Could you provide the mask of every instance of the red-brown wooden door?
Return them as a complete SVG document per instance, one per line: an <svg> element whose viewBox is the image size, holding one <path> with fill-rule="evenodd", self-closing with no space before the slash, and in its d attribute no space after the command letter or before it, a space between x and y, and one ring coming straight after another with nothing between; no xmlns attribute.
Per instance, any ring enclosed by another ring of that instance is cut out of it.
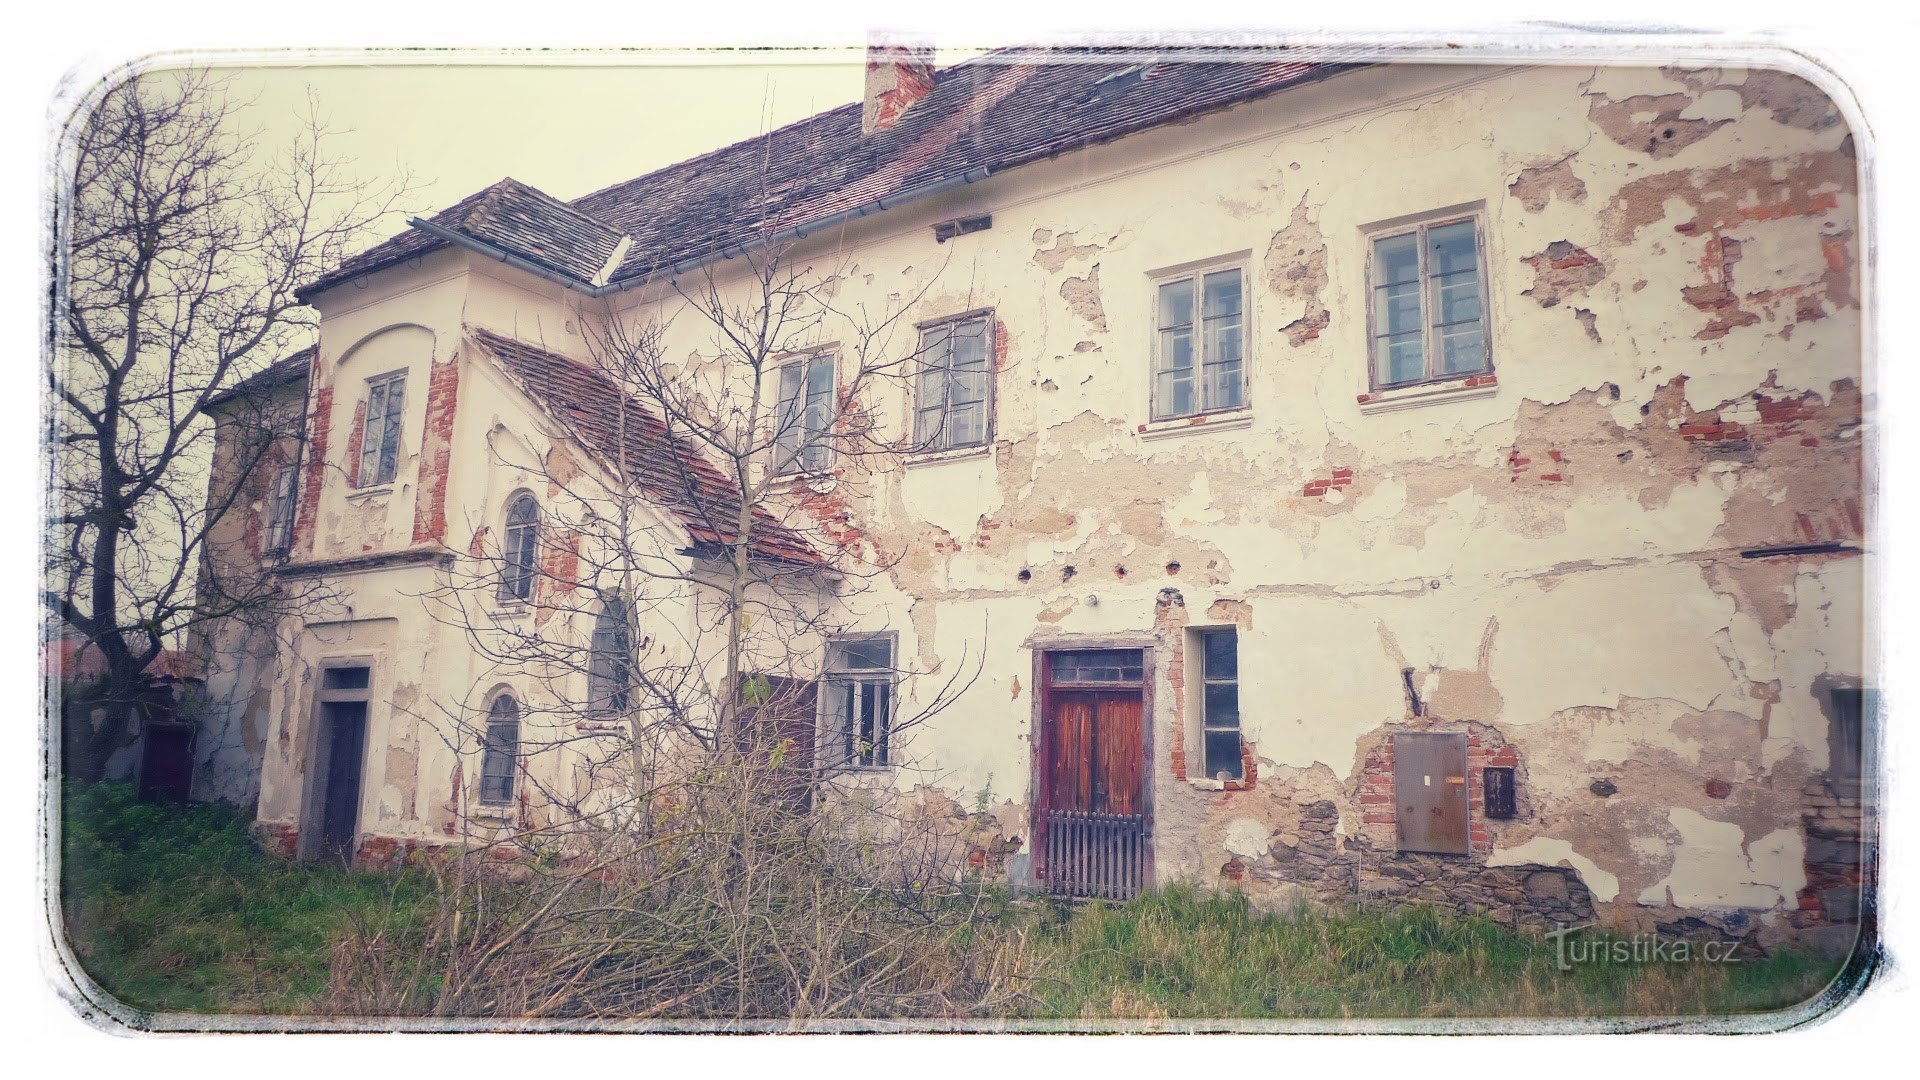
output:
<svg viewBox="0 0 1920 1080"><path fill-rule="evenodd" d="M1042 804L1037 822L1040 871L1052 891L1069 895L1123 899L1136 895L1144 883L1146 859L1146 807L1143 708L1144 683L1139 652L1112 651L1054 655L1050 663L1041 736Z"/></svg>

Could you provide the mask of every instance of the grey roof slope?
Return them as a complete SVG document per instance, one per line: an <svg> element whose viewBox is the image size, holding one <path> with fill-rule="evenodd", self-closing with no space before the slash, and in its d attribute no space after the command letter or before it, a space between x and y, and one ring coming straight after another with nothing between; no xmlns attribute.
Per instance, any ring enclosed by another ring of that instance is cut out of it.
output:
<svg viewBox="0 0 1920 1080"><path fill-rule="evenodd" d="M1299 52L1246 49L1239 60L1223 49L1172 51L1157 60L1136 48L1101 47L1002 50L938 71L930 95L907 111L894 127L868 136L861 131L861 104L855 102L568 202L507 179L433 216L432 223L520 256L585 285L602 271L624 234L633 242L610 280L615 285L754 241L766 232L798 226L981 170L998 171L1229 106L1359 65L1316 61ZM303 290L304 296L445 245L444 240L416 228L353 257Z"/></svg>
<svg viewBox="0 0 1920 1080"><path fill-rule="evenodd" d="M317 346L308 346L276 361L260 371L239 381L226 390L208 400L208 407L217 407L225 403L305 381L308 377Z"/></svg>

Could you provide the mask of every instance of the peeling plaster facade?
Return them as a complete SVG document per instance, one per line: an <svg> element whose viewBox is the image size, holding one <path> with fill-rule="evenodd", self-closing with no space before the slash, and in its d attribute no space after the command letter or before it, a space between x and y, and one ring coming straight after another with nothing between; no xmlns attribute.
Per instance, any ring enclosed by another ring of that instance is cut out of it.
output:
<svg viewBox="0 0 1920 1080"><path fill-rule="evenodd" d="M898 635L900 664L938 676L966 657L982 665L964 697L897 748L893 786L949 803L979 838L975 862L1032 877L1040 649L1122 640L1146 651L1145 767L1151 878L1235 882L1266 902L1429 899L1536 923L1588 921L1772 938L1845 918L1809 898L1809 823L1831 806L1828 686L1873 686L1864 605L1870 507L1862 360L1858 167L1847 125L1823 93L1794 76L1769 71L1411 65L1366 68L1011 171L816 236L795 254L844 268L837 302L880 306L923 291L910 322L991 308L998 332L993 440L985 450L841 471L792 493L846 541L846 556L892 567L852 618ZM366 656L374 679L360 825L369 858L523 824L538 808L470 820L473 765L435 724L433 702L476 702L494 686L458 634L430 618L419 597L497 532L504 502L556 448L529 402L467 343L479 326L585 361L583 326L671 314L659 290L593 302L496 262L448 248L333 288L314 300L323 317L293 565L322 565L342 591L339 617L288 628L273 677L231 693L268 701L258 808L263 831L296 848L312 815L312 679L330 657ZM1481 215L1493 373L1437 385L1375 392L1368 381L1367 233L1381 224L1456 208ZM1149 419L1155 276L1198 264L1244 268L1247 408L1197 421ZM1394 740L1429 731L1466 736L1472 814L1466 855L1396 851ZM1224 782L1202 777L1196 630L1238 630L1244 776ZM389 369L408 372L403 455L393 484L355 491L343 480L362 428L352 388ZM1514 769L1515 816L1487 819L1481 778L1488 767ZM991 213L992 228L935 244L933 222ZM706 343L679 322L669 326L666 354L697 356ZM910 414L905 399L861 403L895 432ZM1831 550L1743 558L1743 551L1823 545Z"/></svg>

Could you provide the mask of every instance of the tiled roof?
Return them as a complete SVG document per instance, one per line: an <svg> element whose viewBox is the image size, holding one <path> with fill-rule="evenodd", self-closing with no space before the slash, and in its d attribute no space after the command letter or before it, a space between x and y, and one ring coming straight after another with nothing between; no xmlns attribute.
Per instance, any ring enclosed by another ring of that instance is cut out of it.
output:
<svg viewBox="0 0 1920 1080"><path fill-rule="evenodd" d="M1137 49L1092 48L1005 50L938 71L931 92L889 129L863 135L858 101L566 203L508 179L430 218L434 225L474 237L584 284L592 284L625 234L633 242L611 279L614 284L753 241L767 231L800 226L981 170L998 171L1232 105L1356 65L1314 61L1301 54L1262 49L1240 60L1223 59L1221 49L1172 53L1156 60ZM306 289L311 292L445 244L417 228L357 255Z"/></svg>
<svg viewBox="0 0 1920 1080"><path fill-rule="evenodd" d="M733 536L740 505L739 489L682 436L671 434L658 416L628 396L596 368L478 327L469 329L470 339L495 358L514 381L564 425L594 456L610 467L624 460L627 473L642 495L673 513L687 529L696 548L720 546ZM753 551L762 558L806 566L822 565L822 559L803 537L757 506L754 510Z"/></svg>
<svg viewBox="0 0 1920 1080"><path fill-rule="evenodd" d="M230 388L210 399L208 405L213 407L244 397L277 389L302 381L308 377L316 350L316 346L310 346L274 362L266 368L240 381Z"/></svg>

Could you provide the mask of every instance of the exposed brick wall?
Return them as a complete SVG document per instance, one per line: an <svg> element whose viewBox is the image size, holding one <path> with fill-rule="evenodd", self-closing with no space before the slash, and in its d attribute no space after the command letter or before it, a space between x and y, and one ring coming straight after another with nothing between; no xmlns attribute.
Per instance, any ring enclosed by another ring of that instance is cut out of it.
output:
<svg viewBox="0 0 1920 1080"><path fill-rule="evenodd" d="M305 462L295 523L293 548L301 554L313 554L318 508L329 448L328 439L333 393L333 387L321 387L315 392L309 423Z"/></svg>
<svg viewBox="0 0 1920 1080"><path fill-rule="evenodd" d="M411 541L416 544L445 540L447 530L445 512L451 462L452 437L458 400L459 362L457 356L432 366L429 376L421 458L421 467Z"/></svg>
<svg viewBox="0 0 1920 1080"><path fill-rule="evenodd" d="M255 836L262 848L270 854L287 859L296 858L298 850L298 829L295 825L276 823L256 823L254 827Z"/></svg>
<svg viewBox="0 0 1920 1080"><path fill-rule="evenodd" d="M346 451L345 468L349 486L357 488L361 483L359 472L364 441L367 403L364 398L356 403Z"/></svg>
<svg viewBox="0 0 1920 1080"><path fill-rule="evenodd" d="M1353 469L1343 467L1334 469L1328 477L1311 480L1303 487L1303 497L1322 497L1330 490L1345 489L1353 484Z"/></svg>
<svg viewBox="0 0 1920 1080"><path fill-rule="evenodd" d="M1189 623L1184 598L1178 589L1168 587L1160 590L1155 605L1155 628L1169 691L1169 700L1166 710L1170 718L1168 743L1173 775L1178 782L1188 781L1186 732L1184 723L1186 691L1184 648L1186 627Z"/></svg>
<svg viewBox="0 0 1920 1080"><path fill-rule="evenodd" d="M1362 832L1375 845L1391 851L1398 846L1397 805L1394 786L1393 734L1389 734L1367 752L1362 765L1357 798L1362 814ZM1483 858L1493 851L1493 829L1484 812L1484 770L1488 767L1519 767L1518 751L1491 729L1467 730L1467 773L1469 800L1469 856ZM1433 730L1445 733L1460 729L1443 725Z"/></svg>
<svg viewBox="0 0 1920 1080"><path fill-rule="evenodd" d="M1874 853L1868 849L1866 812L1857 788L1840 789L1817 780L1804 789L1802 819L1806 837L1804 864L1807 885L1797 895L1798 908L1790 919L1796 928L1858 922L1864 897L1871 894Z"/></svg>

